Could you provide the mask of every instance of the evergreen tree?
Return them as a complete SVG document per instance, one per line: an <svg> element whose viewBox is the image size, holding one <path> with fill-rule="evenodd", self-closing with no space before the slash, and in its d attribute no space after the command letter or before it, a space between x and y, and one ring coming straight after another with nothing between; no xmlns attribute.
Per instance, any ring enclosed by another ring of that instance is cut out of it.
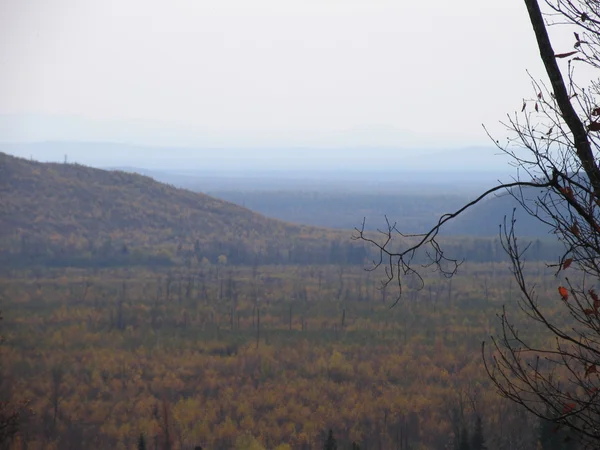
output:
<svg viewBox="0 0 600 450"><path fill-rule="evenodd" d="M556 434L553 430L557 425L551 421L540 418L538 431L539 437L539 441L543 450L556 450L555 442Z"/></svg>
<svg viewBox="0 0 600 450"><path fill-rule="evenodd" d="M469 437L467 428L463 425L460 437L459 445L458 450L470 450Z"/></svg>
<svg viewBox="0 0 600 450"><path fill-rule="evenodd" d="M485 440L483 434L482 422L481 417L477 416L475 426L471 442L471 450L486 450L487 448L485 444Z"/></svg>
<svg viewBox="0 0 600 450"><path fill-rule="evenodd" d="M328 436L325 442L324 446L324 450L337 450L337 443L333 435L333 433L332 429L329 429Z"/></svg>
<svg viewBox="0 0 600 450"><path fill-rule="evenodd" d="M141 433L138 442L138 450L146 450L146 446L145 439L143 433Z"/></svg>
<svg viewBox="0 0 600 450"><path fill-rule="evenodd" d="M544 450L569 450L576 449L578 445L577 443L579 439L575 436L571 430L550 420L540 419L538 431L539 441L540 447Z"/></svg>

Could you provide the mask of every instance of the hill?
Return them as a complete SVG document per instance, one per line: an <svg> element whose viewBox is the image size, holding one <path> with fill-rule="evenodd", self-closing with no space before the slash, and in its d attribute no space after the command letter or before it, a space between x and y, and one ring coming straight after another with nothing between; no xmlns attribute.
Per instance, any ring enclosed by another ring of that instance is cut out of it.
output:
<svg viewBox="0 0 600 450"><path fill-rule="evenodd" d="M0 153L0 254L3 262L29 262L33 260L50 264L79 264L108 265L126 262L167 263L177 259L188 261L192 259L239 263L332 262L363 262L364 249L348 242L350 232L334 232L323 229L295 225L268 218L232 203L158 182L146 176L120 171L107 171L74 164L40 163Z"/></svg>
<svg viewBox="0 0 600 450"><path fill-rule="evenodd" d="M404 192L360 192L310 191L231 191L211 191L207 194L242 205L267 216L290 222L330 228L352 229L361 225L364 218L367 230L385 229L385 215L396 221L398 229L405 233L418 233L428 228L449 208L458 208L467 201L465 197L456 195L441 195Z"/></svg>
<svg viewBox="0 0 600 450"><path fill-rule="evenodd" d="M529 214L522 206L517 198L522 198L529 207L534 209L537 197L540 193L538 188L525 187L520 191L502 192L485 200L474 206L449 223L443 232L447 235L476 236L498 236L499 226L504 224L505 216L509 221L514 210L516 219L515 228L518 235L526 237L536 238L551 237L551 228ZM539 210L540 216L548 220L548 216Z"/></svg>

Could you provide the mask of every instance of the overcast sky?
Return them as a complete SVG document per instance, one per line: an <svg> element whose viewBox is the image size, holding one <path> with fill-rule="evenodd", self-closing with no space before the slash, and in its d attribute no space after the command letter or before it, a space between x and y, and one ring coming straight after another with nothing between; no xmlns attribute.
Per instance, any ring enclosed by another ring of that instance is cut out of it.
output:
<svg viewBox="0 0 600 450"><path fill-rule="evenodd" d="M523 0L167 0L0 0L0 140L89 139L180 145L322 147L365 146L465 146L489 143L480 124L499 130L495 124L508 113L520 108L523 97L532 94L526 69L539 78L544 77Z"/></svg>

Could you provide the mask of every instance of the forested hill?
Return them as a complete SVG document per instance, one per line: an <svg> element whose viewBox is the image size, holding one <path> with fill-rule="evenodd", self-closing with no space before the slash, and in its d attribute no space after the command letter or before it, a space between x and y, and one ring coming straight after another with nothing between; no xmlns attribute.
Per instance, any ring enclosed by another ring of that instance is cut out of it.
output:
<svg viewBox="0 0 600 450"><path fill-rule="evenodd" d="M509 192L503 190L469 209L449 223L443 233L451 235L474 236L498 236L500 225L504 225L506 219L509 224L514 210L515 230L519 236L537 238L553 238L552 229L542 221L528 213L523 207L520 201L524 202L531 210L536 211L543 220L551 222L551 218L540 208L536 207L537 198L540 194L539 188L525 187L521 189L515 189ZM556 198L550 195L551 202L557 202ZM561 210L560 201L556 205Z"/></svg>
<svg viewBox="0 0 600 450"><path fill-rule="evenodd" d="M364 262L364 249L348 241L350 233L295 225L267 218L237 205L202 194L176 188L141 175L116 171L107 171L74 164L40 163L0 153L0 261L29 263L34 260L48 264L75 265L109 265L130 262L164 264L178 260L188 262L192 259L212 262L257 263Z"/></svg>

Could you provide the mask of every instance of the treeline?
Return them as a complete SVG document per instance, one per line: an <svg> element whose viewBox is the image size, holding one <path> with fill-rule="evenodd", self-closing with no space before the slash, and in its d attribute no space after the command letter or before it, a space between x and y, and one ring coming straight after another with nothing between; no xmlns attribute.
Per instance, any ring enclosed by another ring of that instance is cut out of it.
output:
<svg viewBox="0 0 600 450"><path fill-rule="evenodd" d="M146 247L120 239L105 238L95 241L84 239L74 240L54 239L39 235L23 234L16 240L5 247L0 254L0 267L40 265L52 267L98 267L146 266L151 267L181 265L189 266L193 263L202 263L240 265L313 265L318 264L367 265L380 259L376 249L358 241L332 239L312 240L301 240L292 238L288 241L278 240L249 243L246 239L201 241L180 239L177 244ZM441 240L446 255L456 259L474 262L500 262L508 260L499 239L479 238L445 238ZM556 261L564 248L557 240L529 240L523 239L522 246L529 246L525 256L532 261ZM414 256L415 263L427 263L429 256L423 250Z"/></svg>
<svg viewBox="0 0 600 450"><path fill-rule="evenodd" d="M166 266L183 264L188 266L194 263L228 264L239 265L291 265L332 264L355 265L365 264L368 255L364 245L360 243L324 240L320 242L292 240L286 243L268 242L258 248L255 242L250 245L242 239L227 242L219 240L205 242L196 239L193 243L182 241L175 245L165 245L158 247L141 247L108 237L99 242L92 242L85 240L74 243L22 234L18 242L0 254L0 265L27 267L33 265L53 267L95 267L140 266Z"/></svg>

